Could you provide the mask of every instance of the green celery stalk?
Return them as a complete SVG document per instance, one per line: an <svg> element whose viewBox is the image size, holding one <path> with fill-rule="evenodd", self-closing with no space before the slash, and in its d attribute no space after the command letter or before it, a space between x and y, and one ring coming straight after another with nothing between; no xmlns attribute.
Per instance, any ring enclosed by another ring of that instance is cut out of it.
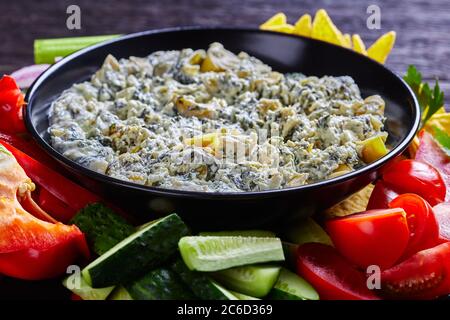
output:
<svg viewBox="0 0 450 320"><path fill-rule="evenodd" d="M36 39L34 42L34 56L36 64L50 64L54 63L57 58L64 57L83 48L108 40L116 38L121 35L117 34L115 35L106 35L96 36L76 37L63 38L45 39Z"/></svg>

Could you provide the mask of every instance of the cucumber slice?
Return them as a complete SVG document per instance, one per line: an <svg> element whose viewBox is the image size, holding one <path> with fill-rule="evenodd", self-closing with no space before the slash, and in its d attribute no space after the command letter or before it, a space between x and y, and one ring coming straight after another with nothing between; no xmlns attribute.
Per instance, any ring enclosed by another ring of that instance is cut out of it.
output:
<svg viewBox="0 0 450 320"><path fill-rule="evenodd" d="M96 254L101 255L118 243L130 235L135 232L135 228L123 218L107 207L99 203L95 203L87 206L78 212L76 216L70 222L77 225L82 232L85 233L87 240L91 248Z"/></svg>
<svg viewBox="0 0 450 320"><path fill-rule="evenodd" d="M147 271L159 266L173 256L177 251L177 244L181 237L189 234L187 227L177 214L171 214L144 228L136 232L116 245L83 269L82 274L87 283L94 287L104 287L112 285L128 283L133 280L143 275Z"/></svg>
<svg viewBox="0 0 450 320"><path fill-rule="evenodd" d="M246 295L253 296L259 298L266 296L269 293L276 282L280 273L280 267L271 265L257 265L255 266L245 266L237 267L217 272L213 274L214 279L215 279L226 287L232 290L240 292Z"/></svg>
<svg viewBox="0 0 450 320"><path fill-rule="evenodd" d="M110 294L113 290L114 286L107 287L103 288L93 288L87 284L79 272L71 275L63 280L63 286L65 287L80 297L84 300L105 300Z"/></svg>
<svg viewBox="0 0 450 320"><path fill-rule="evenodd" d="M122 286L119 286L115 288L113 292L109 295L108 300L133 300L133 299L126 289Z"/></svg>
<svg viewBox="0 0 450 320"><path fill-rule="evenodd" d="M276 237L275 233L270 231L262 230L239 230L235 231L227 231L205 232L200 232L199 235L202 236L234 236L253 237L268 237L272 238Z"/></svg>
<svg viewBox="0 0 450 320"><path fill-rule="evenodd" d="M299 276L284 268L282 268L279 278L271 292L268 298L275 300L319 300L319 296L315 289L307 282Z"/></svg>
<svg viewBox="0 0 450 320"><path fill-rule="evenodd" d="M125 286L126 289L134 300L190 300L195 298L193 294L184 285L173 271L167 268L159 268L148 273L144 276L130 284Z"/></svg>
<svg viewBox="0 0 450 320"><path fill-rule="evenodd" d="M284 256L281 243L279 238L238 237L221 236L217 237L211 236L204 237L200 236L195 236L191 237L183 237L179 242L179 248L184 261L190 270L205 271L216 271L226 269L237 266L258 263L274 261L284 261Z"/></svg>
<svg viewBox="0 0 450 320"><path fill-rule="evenodd" d="M230 289L230 293L234 295L234 296L240 300L261 300L258 298L254 297L243 294L238 292L232 291Z"/></svg>
<svg viewBox="0 0 450 320"><path fill-rule="evenodd" d="M203 300L232 300L236 299L235 297L219 285L207 275L204 273L189 270L189 269L180 257L172 266L172 270L174 270L185 284L186 284L197 297Z"/></svg>
<svg viewBox="0 0 450 320"><path fill-rule="evenodd" d="M333 246L331 239L328 235L319 224L317 224L312 218L306 218L308 219L302 220L288 228L285 234L285 238L289 241L299 245L306 243L320 243L328 245Z"/></svg>

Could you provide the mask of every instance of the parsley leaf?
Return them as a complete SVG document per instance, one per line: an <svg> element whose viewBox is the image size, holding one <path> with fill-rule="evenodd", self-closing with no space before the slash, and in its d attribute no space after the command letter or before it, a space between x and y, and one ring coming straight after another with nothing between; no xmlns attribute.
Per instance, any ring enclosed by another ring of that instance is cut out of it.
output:
<svg viewBox="0 0 450 320"><path fill-rule="evenodd" d="M450 136L444 131L435 126L433 129L434 129L434 137L438 142L441 146L444 151L449 157L450 155Z"/></svg>
<svg viewBox="0 0 450 320"><path fill-rule="evenodd" d="M438 111L443 105L444 101L444 93L440 89L438 81L436 79L435 85L433 89L431 89L428 83L422 82L422 74L417 70L415 66L410 65L405 76L403 78L412 89L417 97L422 113L422 126L430 119L432 115Z"/></svg>

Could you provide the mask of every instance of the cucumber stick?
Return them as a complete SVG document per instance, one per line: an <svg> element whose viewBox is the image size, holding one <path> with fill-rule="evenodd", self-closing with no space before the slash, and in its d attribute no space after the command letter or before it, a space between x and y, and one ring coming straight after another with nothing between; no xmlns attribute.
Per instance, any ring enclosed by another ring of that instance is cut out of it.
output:
<svg viewBox="0 0 450 320"><path fill-rule="evenodd" d="M118 243L130 235L135 232L135 228L123 218L110 209L103 205L98 203L94 203L87 206L78 212L76 216L70 222L78 226L83 233L84 233L92 250L99 255L101 255Z"/></svg>
<svg viewBox="0 0 450 320"><path fill-rule="evenodd" d="M180 278L191 290L197 298L204 300L236 300L235 295L225 289L207 275L207 274L195 271L192 271L187 267L182 259L178 259L172 266L172 270L176 272Z"/></svg>
<svg viewBox="0 0 450 320"><path fill-rule="evenodd" d="M192 236L181 238L178 245L183 259L186 264L191 270L204 271L217 271L243 265L274 261L284 261L284 256L280 238L241 237L225 236Z"/></svg>
<svg viewBox="0 0 450 320"><path fill-rule="evenodd" d="M93 287L104 287L112 285L127 283L141 276L146 272L161 265L175 254L177 250L177 244L181 237L186 236L189 232L186 226L177 214L171 214L151 224L127 237L83 269L82 274L86 282Z"/></svg>
<svg viewBox="0 0 450 320"><path fill-rule="evenodd" d="M257 265L253 266L244 266L232 268L220 271L213 274L213 278L226 287L234 291L259 298L266 296L271 290L278 278L281 267L272 265Z"/></svg>
<svg viewBox="0 0 450 320"><path fill-rule="evenodd" d="M279 278L271 292L268 298L275 300L318 300L319 296L315 289L307 282L299 276L284 268L282 268Z"/></svg>
<svg viewBox="0 0 450 320"><path fill-rule="evenodd" d="M172 270L167 268L160 268L152 271L130 284L125 286L126 290L134 300L190 300L196 298Z"/></svg>
<svg viewBox="0 0 450 320"><path fill-rule="evenodd" d="M275 233L271 232L272 231L260 230L238 230L236 231L222 231L204 232L200 232L199 235L202 236L234 236L253 237L276 237Z"/></svg>
<svg viewBox="0 0 450 320"><path fill-rule="evenodd" d="M83 278L79 272L71 275L63 280L63 286L65 287L80 297L84 300L105 300L110 294L113 290L114 286L107 287L103 288L92 288Z"/></svg>

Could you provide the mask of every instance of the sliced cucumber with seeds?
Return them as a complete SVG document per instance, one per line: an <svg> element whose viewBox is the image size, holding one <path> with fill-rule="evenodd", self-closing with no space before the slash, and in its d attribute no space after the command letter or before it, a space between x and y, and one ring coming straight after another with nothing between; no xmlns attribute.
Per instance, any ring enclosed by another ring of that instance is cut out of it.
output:
<svg viewBox="0 0 450 320"><path fill-rule="evenodd" d="M116 245L83 269L82 274L87 283L94 287L104 287L112 285L128 283L144 274L148 271L161 265L170 258L177 252L177 245L180 238L189 234L189 230L177 214L171 214L151 224L136 232Z"/></svg>
<svg viewBox="0 0 450 320"><path fill-rule="evenodd" d="M193 271L189 270L189 269L180 257L171 267L173 271L175 271L183 282L191 289L195 296L203 300L224 300L237 299L223 288L219 285L210 277L206 274L201 272Z"/></svg>
<svg viewBox="0 0 450 320"><path fill-rule="evenodd" d="M272 237L270 238L276 237L275 233L270 231L264 230L237 230L235 231L224 231L202 232L198 234L201 236L234 236L253 237Z"/></svg>
<svg viewBox="0 0 450 320"><path fill-rule="evenodd" d="M319 300L319 296L315 289L305 280L299 276L284 268L282 268L279 278L274 287L269 295L269 298L275 300Z"/></svg>
<svg viewBox="0 0 450 320"><path fill-rule="evenodd" d="M299 245L306 243L322 243L328 245L333 246L331 239L322 227L316 222L312 218L307 218L296 223L287 228L285 235L286 239L289 241Z"/></svg>
<svg viewBox="0 0 450 320"><path fill-rule="evenodd" d="M192 236L190 237L183 237L179 242L179 248L184 261L190 270L205 271L216 271L238 266L265 262L278 261L284 261L284 256L280 238L242 237L218 236Z"/></svg>
<svg viewBox="0 0 450 320"><path fill-rule="evenodd" d="M258 298L254 297L243 294L238 292L232 291L230 289L230 293L234 295L234 296L240 300L261 300Z"/></svg>
<svg viewBox="0 0 450 320"><path fill-rule="evenodd" d="M114 289L114 291L108 296L108 300L134 300L126 289L122 286L119 286Z"/></svg>
<svg viewBox="0 0 450 320"><path fill-rule="evenodd" d="M83 278L80 273L75 273L63 280L63 286L65 287L80 297L84 300L105 300L110 294L114 290L114 286L107 287L103 288L92 288Z"/></svg>
<svg viewBox="0 0 450 320"><path fill-rule="evenodd" d="M254 266L242 266L220 271L213 274L213 277L220 283L232 290L243 293L243 294L260 298L266 296L271 290L278 278L281 267L272 265L256 265Z"/></svg>

